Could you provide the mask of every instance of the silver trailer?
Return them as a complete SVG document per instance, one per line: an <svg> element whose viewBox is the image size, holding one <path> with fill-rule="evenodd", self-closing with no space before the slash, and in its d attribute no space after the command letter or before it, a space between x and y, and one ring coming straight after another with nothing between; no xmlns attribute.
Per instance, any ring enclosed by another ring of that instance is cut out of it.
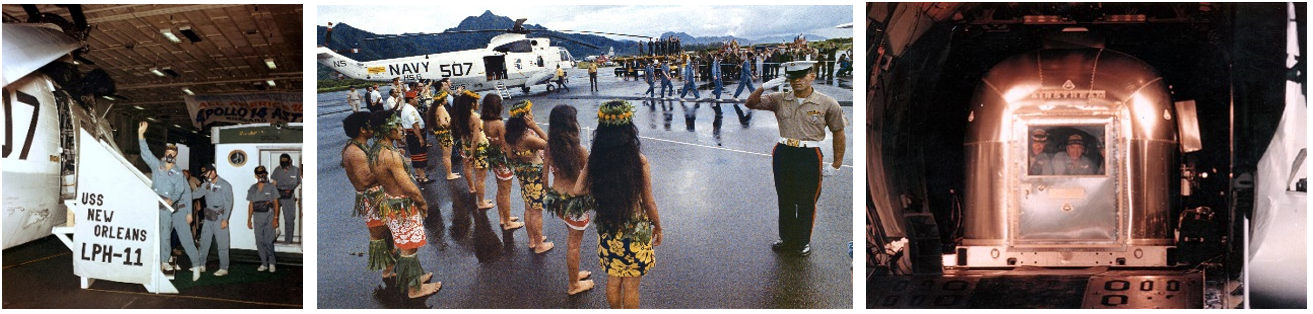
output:
<svg viewBox="0 0 1313 314"><path fill-rule="evenodd" d="M994 66L984 77L973 95L965 141L966 173L964 238L957 251L956 265L970 267L1012 267L1017 266L1082 267L1096 266L1129 267L1168 266L1174 245L1171 208L1177 193L1171 188L1178 175L1177 119L1167 85L1151 66L1131 56L1107 49L1088 48L1080 49L1042 49L1009 58Z"/></svg>

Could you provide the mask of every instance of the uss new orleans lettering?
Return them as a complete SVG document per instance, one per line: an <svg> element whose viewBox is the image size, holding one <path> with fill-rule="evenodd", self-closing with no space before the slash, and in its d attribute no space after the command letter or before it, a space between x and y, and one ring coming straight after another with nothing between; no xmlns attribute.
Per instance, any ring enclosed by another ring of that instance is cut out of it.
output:
<svg viewBox="0 0 1313 314"><path fill-rule="evenodd" d="M388 65L388 69L389 75L397 76L402 75L411 75L429 72L429 62L418 62L414 63L405 63Z"/></svg>

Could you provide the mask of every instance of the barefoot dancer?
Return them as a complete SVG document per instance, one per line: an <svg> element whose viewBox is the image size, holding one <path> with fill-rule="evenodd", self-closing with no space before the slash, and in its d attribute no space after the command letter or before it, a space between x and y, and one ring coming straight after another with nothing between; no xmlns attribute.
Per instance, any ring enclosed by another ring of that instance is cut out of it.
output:
<svg viewBox="0 0 1313 314"><path fill-rule="evenodd" d="M350 181L355 189L356 198L352 215L363 217L370 234L368 263L367 268L371 270L383 270L383 278L395 276L393 269L396 259L388 229L385 223L377 213L376 202L382 195L382 186L378 184L368 164L368 154L370 150L366 144L368 140L375 135L369 124L370 113L358 112L348 116L343 121L344 130L351 139L342 151L342 164ZM376 140L375 145L380 145Z"/></svg>
<svg viewBox="0 0 1313 314"><path fill-rule="evenodd" d="M574 189L576 195L588 194L594 197L597 227L599 237L598 254L601 266L606 269L608 276L606 286L608 303L613 308L637 308L639 303L639 288L641 279L654 265L655 261L653 248L660 245L663 237L662 226L651 190L651 173L647 158L642 154L636 127L632 124L633 106L624 101L614 100L603 104L599 109L598 115L599 119L598 128L594 135L588 161Z"/></svg>
<svg viewBox="0 0 1313 314"><path fill-rule="evenodd" d="M519 179L522 195L525 202L525 212L530 248L539 254L544 253L553 248L554 243L546 241L546 237L542 235L542 212L543 208L542 161L540 154L542 150L546 148L545 133L535 122L531 111L532 103L525 100L518 103L509 110L510 117L506 123L506 132L505 139L509 154L508 158L515 175Z"/></svg>
<svg viewBox="0 0 1313 314"><path fill-rule="evenodd" d="M462 152L465 157L463 164L463 172L470 192L474 194L478 209L485 210L495 206L492 202L484 198L485 192L485 182L488 166L488 157L489 143L483 130L483 122L476 111L478 104L479 96L475 93L468 90L457 96L454 102L451 131L454 137L460 139Z"/></svg>
<svg viewBox="0 0 1313 314"><path fill-rule="evenodd" d="M432 275L424 273L416 252L426 244L426 235L423 226L423 219L427 214L427 205L417 186L410 180L412 168L398 148L391 144L403 137L401 122L394 111L383 111L372 115L370 122L375 131L376 143L369 153L368 160L372 171L377 181L383 188L383 194L376 206L378 213L385 221L393 236L393 240L399 252L395 268L399 286L407 288L409 298L418 298L433 294L441 288L441 282L425 284L426 279Z"/></svg>
<svg viewBox="0 0 1313 314"><path fill-rule="evenodd" d="M441 154L438 158L442 159L447 180L452 180L459 179L460 175L452 171L452 162L450 157L454 144L454 139L451 133L451 118L445 106L448 93L445 88L437 93L439 94L435 98L436 103L429 108L428 114L433 124L432 132L439 147ZM444 82L443 86L449 86L449 83Z"/></svg>
<svg viewBox="0 0 1313 314"><path fill-rule="evenodd" d="M554 107L549 116L549 127L548 148L545 152L543 178L551 188L547 189L543 204L546 209L564 220L569 228L567 243L568 294L572 295L592 289L594 285L593 280L583 280L592 274L588 271L580 271L580 250L582 238L590 220L588 213L591 209L592 199L586 196L578 197L571 194L588 155L580 143L576 109L568 104Z"/></svg>
<svg viewBox="0 0 1313 314"><path fill-rule="evenodd" d="M505 133L505 125L500 115L503 110L500 96L494 93L490 93L483 99L480 119L483 123L485 132L490 144L491 149L487 150L489 166L495 177L496 187L495 203L503 230L513 230L523 227L523 223L517 221L518 217L510 216L510 195L514 176L505 153L506 149L503 137Z"/></svg>

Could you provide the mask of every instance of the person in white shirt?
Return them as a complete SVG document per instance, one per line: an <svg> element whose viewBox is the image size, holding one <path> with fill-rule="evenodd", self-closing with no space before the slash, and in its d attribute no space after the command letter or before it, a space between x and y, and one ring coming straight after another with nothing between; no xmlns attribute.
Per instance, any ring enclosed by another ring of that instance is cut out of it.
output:
<svg viewBox="0 0 1313 314"><path fill-rule="evenodd" d="M377 84L375 84L372 89L369 93L370 94L369 98L371 103L367 104L372 111L381 111L382 97L379 91L379 88ZM374 110L377 108L379 110Z"/></svg>
<svg viewBox="0 0 1313 314"><path fill-rule="evenodd" d="M427 154L425 137L423 131L425 127L424 120L422 116L417 109L418 98L407 98L400 108L400 116L404 133L406 134L406 143L417 179L418 183L426 183L433 182L426 175L424 170L427 166ZM393 95L400 93L394 90Z"/></svg>
<svg viewBox="0 0 1313 314"><path fill-rule="evenodd" d="M400 91L395 88L390 90L388 99L384 103L384 110L400 110L401 106L404 102L401 97Z"/></svg>

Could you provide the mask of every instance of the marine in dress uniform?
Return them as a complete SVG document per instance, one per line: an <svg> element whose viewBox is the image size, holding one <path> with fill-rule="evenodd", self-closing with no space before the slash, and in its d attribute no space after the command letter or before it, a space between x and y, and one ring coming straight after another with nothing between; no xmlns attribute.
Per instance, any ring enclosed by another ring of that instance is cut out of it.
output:
<svg viewBox="0 0 1313 314"><path fill-rule="evenodd" d="M786 76L767 82L749 96L745 106L751 109L774 111L779 126L780 138L773 150L772 163L779 208L779 240L772 245L773 250L795 252L804 256L810 253L810 242L815 214L815 204L821 191L822 174L828 176L838 173L846 147L846 139L843 131L848 123L839 104L831 97L814 90L811 85L816 76L814 69L815 61L795 61L785 63ZM826 128L833 134L834 157L831 165L823 165L820 143L825 137ZM792 91L763 94L765 90L773 88L785 82L791 85Z"/></svg>

